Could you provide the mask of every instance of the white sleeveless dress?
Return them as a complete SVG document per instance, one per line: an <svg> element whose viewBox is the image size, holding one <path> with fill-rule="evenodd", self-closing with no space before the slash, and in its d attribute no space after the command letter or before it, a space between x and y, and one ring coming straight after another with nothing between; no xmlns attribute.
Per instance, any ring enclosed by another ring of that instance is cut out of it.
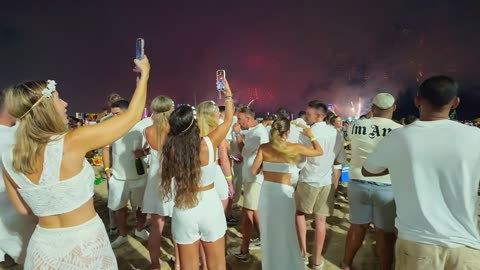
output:
<svg viewBox="0 0 480 270"><path fill-rule="evenodd" d="M24 269L74 270L81 269L89 270L108 269L118 269L116 260L104 224L97 214L94 218L82 224L73 227L61 228L43 228L37 225L28 245ZM44 155L43 171L38 185L31 182L24 174L16 172L12 166L12 148L3 154L2 161L5 169L18 187L19 194L36 216L41 217L63 214L75 210L92 198L94 187L94 170L85 159L83 168L79 174L68 179L60 181L60 170L63 154L64 137L62 136L47 144Z"/></svg>
<svg viewBox="0 0 480 270"><path fill-rule="evenodd" d="M155 214L166 217L172 217L174 204L174 197L170 198L170 200L163 199L160 193L160 184L161 162L158 151L155 150L150 147L149 170L148 172L146 188L144 195L143 205L142 212L148 214ZM172 180L172 192L174 189L174 184Z"/></svg>
<svg viewBox="0 0 480 270"><path fill-rule="evenodd" d="M262 270L304 270L304 265L296 232L295 215L296 210L294 198L294 188L291 186L272 182L265 179L262 185L259 202L260 232L262 243ZM263 162L263 171L283 173L293 173L295 170L295 165L283 163L277 163Z"/></svg>

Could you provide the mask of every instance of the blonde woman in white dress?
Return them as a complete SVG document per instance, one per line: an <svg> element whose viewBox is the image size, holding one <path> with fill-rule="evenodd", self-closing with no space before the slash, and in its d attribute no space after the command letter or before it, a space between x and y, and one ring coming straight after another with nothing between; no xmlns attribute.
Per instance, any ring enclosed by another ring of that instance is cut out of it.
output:
<svg viewBox="0 0 480 270"><path fill-rule="evenodd" d="M6 90L6 103L9 114L19 120L15 145L3 155L2 160L6 190L13 205L22 214L32 213L39 217L39 222L29 242L24 269L56 269L60 270L81 269L89 270L108 269L118 269L116 259L111 247L104 224L95 211L93 201L94 171L85 158L85 153L111 143L120 138L141 119L146 97L150 67L149 60L145 57L141 60L134 60L137 70L141 72L128 112L122 115L96 125L90 125L69 131L67 125L68 121L66 111L67 103L60 98L59 92L54 81L35 81L14 85Z"/></svg>
<svg viewBox="0 0 480 270"><path fill-rule="evenodd" d="M161 186L160 169L160 163L162 150L169 132L170 128L168 123L170 116L174 109L174 104L173 100L165 96L158 96L152 100L151 107L153 124L144 130L144 136L148 145L150 150L149 169L142 209L143 213L150 214L151 218L150 234L148 241L148 246L151 262L151 269L161 269L160 254L161 239L166 217L172 217L174 202L173 200L164 200L159 187ZM178 254L178 248L174 242L175 256L175 268L180 268L180 260Z"/></svg>
<svg viewBox="0 0 480 270"><path fill-rule="evenodd" d="M302 134L310 138L313 148L309 148L303 145L287 142L291 123L283 117L274 121L270 133L270 142L260 146L252 168L252 174L256 175L263 171L264 179L261 189L259 204L260 228L260 234L262 238L262 270L304 270L304 264L297 236L295 221L295 214L296 210L294 198L294 189L291 183L291 178L299 156L311 157L323 155L323 151L310 129L302 125Z"/></svg>

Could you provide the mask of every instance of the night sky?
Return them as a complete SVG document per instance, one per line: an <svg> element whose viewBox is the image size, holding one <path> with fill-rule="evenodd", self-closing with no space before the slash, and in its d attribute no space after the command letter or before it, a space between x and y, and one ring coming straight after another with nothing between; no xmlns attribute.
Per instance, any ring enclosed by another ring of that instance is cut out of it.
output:
<svg viewBox="0 0 480 270"><path fill-rule="evenodd" d="M459 80L462 90L461 97L463 101L458 114L464 118L479 117L480 83L478 68L480 41L479 1L432 1L428 0L378 1L227 1L0 1L0 88L25 80L52 79L57 81L60 94L69 104L70 115L77 111L98 111L105 106L107 94L117 92L129 100L135 86L135 74L131 71L135 54L135 39L143 36L152 68L149 86L149 99L161 94L171 96L178 103L191 103L218 98L215 86L215 70L225 68L237 102L246 103L254 99L252 106L260 112L274 111L278 106L285 106L295 112L304 108L309 99L320 99L336 105L337 112L344 114L361 103L363 112L367 109L371 99L378 91L386 91L404 97L415 92L419 82L431 75L444 74ZM403 109L406 113L411 104L405 104Z"/></svg>

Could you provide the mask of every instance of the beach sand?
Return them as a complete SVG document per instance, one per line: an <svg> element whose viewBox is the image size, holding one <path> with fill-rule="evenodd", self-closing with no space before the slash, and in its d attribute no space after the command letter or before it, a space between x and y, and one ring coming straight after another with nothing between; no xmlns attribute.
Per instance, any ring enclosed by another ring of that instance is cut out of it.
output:
<svg viewBox="0 0 480 270"><path fill-rule="evenodd" d="M346 235L349 225L348 220L349 216L348 204L346 200L338 199L335 206L334 216L328 218L327 236L324 251L324 256L326 263L324 270L340 269L339 267L343 258L344 248ZM146 242L134 237L130 237L129 242L115 250L120 270L145 269L149 269L150 261ZM238 251L241 243L240 225L234 227L230 227L227 233L227 263L230 270L257 270L261 269L261 249L251 251L252 256L249 262L241 262L234 257L233 253ZM373 230L370 230L365 240L364 245L360 250L355 258L354 267L359 270L363 269L368 270L375 269L377 260L374 254L373 240ZM169 218L165 227L161 246L162 254L162 270L174 269L173 264L169 261L173 256L173 244L171 240L170 222ZM104 221L107 227L108 221L107 196L106 181L95 187L95 206L100 216ZM312 228L312 217L307 216L308 228L307 238L308 240L308 251L313 251L314 231ZM131 212L128 220L130 235L133 235L135 220L134 216ZM235 209L234 214L238 219L241 215L241 209ZM346 187L341 188L346 192ZM312 269L307 266L304 269ZM112 242L116 236L111 238Z"/></svg>

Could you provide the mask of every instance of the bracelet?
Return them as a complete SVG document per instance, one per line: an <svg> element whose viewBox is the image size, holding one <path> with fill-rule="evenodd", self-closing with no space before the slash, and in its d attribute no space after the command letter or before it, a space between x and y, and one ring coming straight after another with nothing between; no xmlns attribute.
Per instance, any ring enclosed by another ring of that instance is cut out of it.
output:
<svg viewBox="0 0 480 270"><path fill-rule="evenodd" d="M316 140L316 137L310 137L310 141L312 142Z"/></svg>
<svg viewBox="0 0 480 270"><path fill-rule="evenodd" d="M225 98L232 98L232 96L225 96Z"/></svg>
<svg viewBox="0 0 480 270"><path fill-rule="evenodd" d="M112 168L108 167L105 167L107 168L104 168L105 173L106 172L110 170Z"/></svg>
<svg viewBox="0 0 480 270"><path fill-rule="evenodd" d="M230 181L234 178L232 177L234 176L230 175L225 177L227 181Z"/></svg>
<svg viewBox="0 0 480 270"><path fill-rule="evenodd" d="M225 98L225 102L233 102L233 98L230 96Z"/></svg>

